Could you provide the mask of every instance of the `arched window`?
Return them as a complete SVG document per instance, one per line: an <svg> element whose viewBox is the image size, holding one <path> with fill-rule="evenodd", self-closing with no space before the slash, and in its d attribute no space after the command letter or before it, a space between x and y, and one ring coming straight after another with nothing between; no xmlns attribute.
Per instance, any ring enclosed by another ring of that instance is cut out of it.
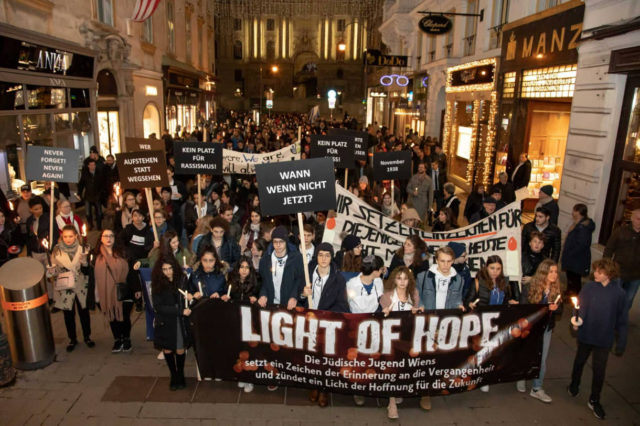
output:
<svg viewBox="0 0 640 426"><path fill-rule="evenodd" d="M234 42L233 51L233 55L234 59L242 59L243 57L243 48L242 43L239 39Z"/></svg>
<svg viewBox="0 0 640 426"><path fill-rule="evenodd" d="M159 112L157 108L154 104L150 103L146 105L143 114L143 129L144 137L147 138L152 134L155 134L158 139L161 136L160 131L160 119Z"/></svg>

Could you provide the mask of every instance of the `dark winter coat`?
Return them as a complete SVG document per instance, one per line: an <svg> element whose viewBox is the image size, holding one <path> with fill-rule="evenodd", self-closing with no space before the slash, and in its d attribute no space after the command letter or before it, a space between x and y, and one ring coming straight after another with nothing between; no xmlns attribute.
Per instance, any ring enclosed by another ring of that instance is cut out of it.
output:
<svg viewBox="0 0 640 426"><path fill-rule="evenodd" d="M638 264L640 257L640 232L636 232L630 224L622 226L615 230L607 242L604 252L604 257L613 258L620 266L621 277L623 281L627 281L640 278L640 268Z"/></svg>
<svg viewBox="0 0 640 426"><path fill-rule="evenodd" d="M414 277L417 277L419 273L429 270L429 262L426 258L416 266L412 264L408 267L412 272ZM389 275L397 266L405 266L404 259L397 254L393 255L388 271Z"/></svg>
<svg viewBox="0 0 640 426"><path fill-rule="evenodd" d="M531 172L532 165L530 160L526 160L522 165L517 171L513 177L512 183L515 190L528 186L530 180Z"/></svg>
<svg viewBox="0 0 640 426"><path fill-rule="evenodd" d="M470 289L465 301L466 306L473 302L477 299L480 299L476 306L489 306L490 299L491 293L491 289L486 286L481 279L477 278L477 290L476 287L476 281L472 282ZM511 299L517 300L513 295L510 285L509 286L508 282L504 289L504 293L503 305L508 303Z"/></svg>
<svg viewBox="0 0 640 426"><path fill-rule="evenodd" d="M522 276L527 276L532 277L535 273L537 269L540 264L545 258L543 252L537 253L532 252L528 245L522 247L523 248L521 256Z"/></svg>
<svg viewBox="0 0 640 426"><path fill-rule="evenodd" d="M542 252L544 256L552 259L556 262L558 262L561 254L561 231L557 226L549 222L548 226L542 231L545 239ZM534 222L530 222L523 226L522 235L522 247L528 247L531 233L538 230Z"/></svg>
<svg viewBox="0 0 640 426"><path fill-rule="evenodd" d="M436 310L436 297L437 293L436 286L436 274L428 269L416 277L416 286L420 300L419 306L427 310ZM461 275L456 274L450 280L444 309L457 309L462 304L464 281Z"/></svg>
<svg viewBox="0 0 640 426"><path fill-rule="evenodd" d="M241 253L238 243L227 233L225 233L222 244L219 251L219 257L228 264L230 268L233 268L240 257ZM196 252L199 256L202 251L206 246L213 245L212 240L212 232L209 232L200 239Z"/></svg>
<svg viewBox="0 0 640 426"><path fill-rule="evenodd" d="M30 257L32 253L45 253L45 250L41 243L43 239L49 239L49 213L45 212L39 217L37 236L33 231L33 225L36 219L33 215L28 218L26 223L27 227L27 253ZM58 228L54 222L53 237L53 244L55 245L59 238L59 233Z"/></svg>
<svg viewBox="0 0 640 426"><path fill-rule="evenodd" d="M349 305L347 300L346 285L346 281L344 277L337 269L336 265L332 262L330 266L330 271L329 276L322 290L319 302L316 302L319 310L343 313L349 313L350 311ZM316 267L316 262L311 262L309 265L309 277L313 282L313 274ZM308 298L305 302L305 307L309 307L308 302Z"/></svg>
<svg viewBox="0 0 640 426"><path fill-rule="evenodd" d="M464 211L464 216L468 221L469 223L473 223L472 218L475 213L479 212L483 209L482 202L484 195L473 192L467 199Z"/></svg>
<svg viewBox="0 0 640 426"><path fill-rule="evenodd" d="M159 291L154 287L152 294L152 301L155 314L154 327L154 345L156 349L161 350L161 349L176 350L178 326L181 328L185 349L191 346L191 336L188 318L183 315L184 307L184 298L176 289L187 290L187 277L181 274L177 279L175 287L166 281ZM167 280L163 276L162 280Z"/></svg>
<svg viewBox="0 0 640 426"><path fill-rule="evenodd" d="M209 298L212 294L216 293L220 296L226 295L227 287L225 280L225 276L223 272L219 272L217 273L213 271L208 273L203 270L199 265L198 269L191 274L189 280L189 292L193 294L199 291L198 282L201 282L203 289L203 298Z"/></svg>
<svg viewBox="0 0 640 426"><path fill-rule="evenodd" d="M101 202L104 194L107 189L107 180L100 167L96 167L95 171L92 175L86 168L83 172L79 183L78 184L78 192L82 198L83 201L88 202Z"/></svg>
<svg viewBox="0 0 640 426"><path fill-rule="evenodd" d="M593 220L589 219L585 219L577 224L567 235L562 252L562 264L563 270L581 274L583 277L589 274L591 262L591 253L592 235L595 229L595 224Z"/></svg>
<svg viewBox="0 0 640 426"><path fill-rule="evenodd" d="M126 252L126 256L129 262L130 266L137 260L146 258L151 249L153 248L154 238L152 227L148 225L141 229L136 228L133 224L129 224L119 233L118 238L121 243L125 248Z"/></svg>
<svg viewBox="0 0 640 426"><path fill-rule="evenodd" d="M287 252L288 256L284 268L282 282L280 290L280 304L286 305L291 297L299 301L305 285L304 270L302 255L295 249L288 247ZM272 276L272 268L271 255L273 251L273 247L271 244L260 260L259 267L259 273L262 279L262 286L260 290L260 297L267 296L267 304L274 305L275 291Z"/></svg>

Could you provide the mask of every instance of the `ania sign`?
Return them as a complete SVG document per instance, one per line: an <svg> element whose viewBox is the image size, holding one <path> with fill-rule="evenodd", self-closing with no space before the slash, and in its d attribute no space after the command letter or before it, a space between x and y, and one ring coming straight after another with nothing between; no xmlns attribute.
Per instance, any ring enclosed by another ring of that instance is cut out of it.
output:
<svg viewBox="0 0 640 426"><path fill-rule="evenodd" d="M450 19L442 15L427 15L422 18L419 22L419 28L424 32L428 34L443 34L447 33L451 30L453 25Z"/></svg>

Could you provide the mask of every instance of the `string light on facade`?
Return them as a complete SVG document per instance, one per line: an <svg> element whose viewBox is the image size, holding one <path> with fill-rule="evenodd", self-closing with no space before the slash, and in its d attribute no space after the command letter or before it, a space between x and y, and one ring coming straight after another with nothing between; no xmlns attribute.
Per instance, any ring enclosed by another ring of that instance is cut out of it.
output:
<svg viewBox="0 0 640 426"><path fill-rule="evenodd" d="M491 98L487 128L487 134L484 157L484 168L482 181L484 186L489 186L490 181L493 157L495 149L496 135L496 129L495 122L497 114L498 105L497 104L497 94L495 91L491 93Z"/></svg>
<svg viewBox="0 0 640 426"><path fill-rule="evenodd" d="M443 148L443 152L448 152L450 141L451 118L454 113L453 102L448 101L450 102L446 102L446 109L444 122L443 135L443 142L442 140Z"/></svg>
<svg viewBox="0 0 640 426"><path fill-rule="evenodd" d="M452 83L453 73L457 71L482 66L491 65L496 66L496 58L486 58L488 59L479 60L448 68L447 75L447 84L445 89L447 93L462 92L469 92L485 90L493 90L495 86L495 77L494 81L487 83L471 84L459 86L453 86Z"/></svg>
<svg viewBox="0 0 640 426"><path fill-rule="evenodd" d="M479 112L481 105L481 100L474 100L473 103L472 124L471 141L470 161L468 162L466 179L470 184L473 180L473 176L475 169L475 162L477 147L478 134Z"/></svg>

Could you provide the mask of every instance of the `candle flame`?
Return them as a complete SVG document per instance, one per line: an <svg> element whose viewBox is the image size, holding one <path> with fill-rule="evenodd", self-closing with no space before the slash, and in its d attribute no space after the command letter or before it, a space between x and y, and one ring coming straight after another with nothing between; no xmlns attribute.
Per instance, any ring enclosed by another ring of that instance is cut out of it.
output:
<svg viewBox="0 0 640 426"><path fill-rule="evenodd" d="M47 239L45 238L41 240L41 244L47 251L49 248L49 244Z"/></svg>
<svg viewBox="0 0 640 426"><path fill-rule="evenodd" d="M11 211L15 210L14 209L14 206L12 201L9 201L9 206Z"/></svg>
<svg viewBox="0 0 640 426"><path fill-rule="evenodd" d="M81 233L83 237L86 237L87 233L86 228L86 224L83 224Z"/></svg>
<svg viewBox="0 0 640 426"><path fill-rule="evenodd" d="M574 296L571 298L572 303L576 309L579 309L579 304L578 297Z"/></svg>

